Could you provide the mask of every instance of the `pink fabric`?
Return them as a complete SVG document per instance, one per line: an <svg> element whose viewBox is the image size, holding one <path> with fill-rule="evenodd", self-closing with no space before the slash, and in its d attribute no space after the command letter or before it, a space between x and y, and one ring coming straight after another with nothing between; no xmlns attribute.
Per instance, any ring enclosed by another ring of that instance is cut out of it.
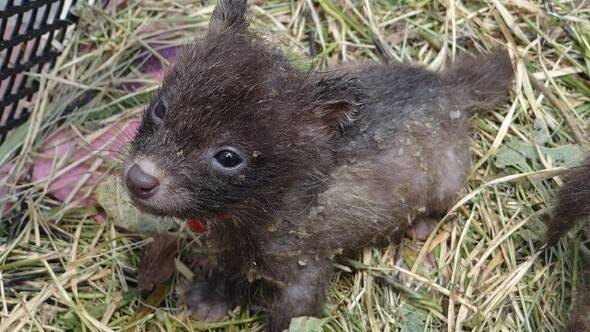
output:
<svg viewBox="0 0 590 332"><path fill-rule="evenodd" d="M159 57L151 53L147 50L144 50L144 53L139 57L138 62L143 63L141 71L153 80L160 80L164 77L165 71L164 65ZM178 46L173 46L165 47L164 45L155 43L150 45L153 49L157 51L160 55L171 63L174 62L178 54L179 48ZM131 91L136 90L142 87L144 83L136 82L122 84L122 89Z"/></svg>
<svg viewBox="0 0 590 332"><path fill-rule="evenodd" d="M39 150L40 156L33 158L32 181L37 182L50 181L48 188L48 193L60 202L65 202L78 185L81 179L90 172L93 164L99 157L104 158L106 162L111 158L116 158L124 144L128 143L135 135L139 122L138 118L126 123L112 127L88 143L69 128L62 129L52 135ZM90 176L72 198L72 201L84 206L91 206L97 203L88 192L94 187L108 169L100 165ZM143 63L141 71L148 76L157 80L162 78L164 74L164 66L158 57L144 50L144 54L138 61ZM162 44L151 44L150 46L171 62L175 60L178 50L176 46L166 47ZM0 168L0 198L8 193L9 189L4 181L14 165L10 162ZM124 85L122 89L133 90L142 87L142 83L129 83ZM62 173L62 170L82 159L86 160ZM59 169L51 169L66 155L67 160L60 162ZM112 5L116 7L126 1L114 1ZM154 27L146 26L140 30L148 31ZM61 174L57 178L51 179L51 174ZM104 219L104 216L97 215L97 219Z"/></svg>
<svg viewBox="0 0 590 332"><path fill-rule="evenodd" d="M71 194L83 176L89 174L91 165L100 157L108 161L119 152L124 144L128 143L135 134L139 123L135 120L124 124L122 127L114 126L93 140L88 144L71 130L65 129L59 131L49 139L41 151L42 155L34 160L32 176L32 181L51 181L48 187L48 193L63 203ZM97 204L92 198L84 198L87 194L87 190L95 185L107 170L104 166L99 166L92 174L77 193L73 196L73 200L84 207ZM67 155L67 161L61 163L61 169L67 168L71 164L83 159L87 159L85 161L67 171L62 175L54 179L50 179L51 174L57 173L51 168L61 159Z"/></svg>

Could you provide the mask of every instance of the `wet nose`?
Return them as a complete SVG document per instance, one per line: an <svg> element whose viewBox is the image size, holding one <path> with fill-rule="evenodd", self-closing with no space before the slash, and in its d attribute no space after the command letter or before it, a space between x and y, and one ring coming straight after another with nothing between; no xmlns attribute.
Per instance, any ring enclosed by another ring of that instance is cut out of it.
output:
<svg viewBox="0 0 590 332"><path fill-rule="evenodd" d="M159 180L151 175L143 171L139 165L135 164L128 170L126 177L126 183L129 190L133 195L143 199L151 198L156 192L160 184Z"/></svg>

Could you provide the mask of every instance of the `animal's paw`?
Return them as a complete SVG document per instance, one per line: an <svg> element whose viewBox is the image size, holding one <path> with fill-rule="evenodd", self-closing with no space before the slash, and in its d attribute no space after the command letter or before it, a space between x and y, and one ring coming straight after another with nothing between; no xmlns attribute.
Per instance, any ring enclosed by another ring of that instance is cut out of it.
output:
<svg viewBox="0 0 590 332"><path fill-rule="evenodd" d="M219 292L211 288L207 282L201 282L194 285L189 291L185 293L181 299L181 303L185 304L190 312L192 318L198 320L206 322L213 322L222 320L228 313L232 309L234 305L229 299Z"/></svg>
<svg viewBox="0 0 590 332"><path fill-rule="evenodd" d="M426 241L436 226L438 220L433 218L423 217L415 220L414 221L411 228L409 230L407 236L415 240L422 241Z"/></svg>

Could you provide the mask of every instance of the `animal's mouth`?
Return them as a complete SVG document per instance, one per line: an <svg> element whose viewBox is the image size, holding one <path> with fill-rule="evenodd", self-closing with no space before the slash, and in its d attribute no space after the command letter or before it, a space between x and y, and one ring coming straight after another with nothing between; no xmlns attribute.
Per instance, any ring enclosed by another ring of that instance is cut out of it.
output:
<svg viewBox="0 0 590 332"><path fill-rule="evenodd" d="M231 219L231 214L230 214L226 212L218 212L216 213L212 213L194 216L193 216L186 218L189 221L194 220L201 221L205 223L217 222L224 221Z"/></svg>
<svg viewBox="0 0 590 332"><path fill-rule="evenodd" d="M223 221L231 219L231 214L224 212L218 212L213 217L209 218L189 218L187 221L189 229L194 232L203 233L207 231L207 227L209 222L211 221L215 222L219 221Z"/></svg>
<svg viewBox="0 0 590 332"><path fill-rule="evenodd" d="M125 186L132 202L141 211L155 215L162 216L175 217L179 219L186 220L196 229L206 229L206 223L213 222L223 221L231 218L230 214L225 212L201 210L192 204L190 199L191 193L178 188L171 192L169 177L153 161L146 157L136 157L125 166L122 176L124 180Z"/></svg>
<svg viewBox="0 0 590 332"><path fill-rule="evenodd" d="M207 231L207 221L204 219L188 219L187 222L189 228L192 232L203 233Z"/></svg>
<svg viewBox="0 0 590 332"><path fill-rule="evenodd" d="M163 209L158 205L164 205L165 203L160 204L156 204L153 200L149 198L145 199L137 197L131 194L130 195L131 201L133 205L141 211L147 213L163 217L182 217L174 214L175 213L169 213L172 211L166 211L169 209Z"/></svg>
<svg viewBox="0 0 590 332"><path fill-rule="evenodd" d="M195 213L195 211L179 204L182 199L174 199L170 197L166 199L161 199L157 197L147 198L143 198L130 194L132 204L140 210L147 213L163 217L173 217L188 221L190 230L205 232L207 228L207 224L214 222L221 222L231 219L231 214L226 212L216 212L202 211Z"/></svg>

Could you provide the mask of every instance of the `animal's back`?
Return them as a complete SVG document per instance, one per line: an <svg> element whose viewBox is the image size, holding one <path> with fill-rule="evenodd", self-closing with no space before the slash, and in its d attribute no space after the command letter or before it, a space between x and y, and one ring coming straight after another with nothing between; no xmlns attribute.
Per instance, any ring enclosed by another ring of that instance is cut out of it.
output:
<svg viewBox="0 0 590 332"><path fill-rule="evenodd" d="M331 174L327 189L318 196L318 204L312 210L306 227L319 235L314 238L314 243L320 243L323 248L334 249L360 248L383 238L394 241L418 219L437 219L444 214L460 194L471 166L471 155L469 149L468 133L471 110L481 101L465 99L467 91L457 91L457 86L464 85L465 81L448 79L454 74L453 69L442 73L436 73L417 67L399 64L367 66L352 74L358 78L368 97L363 111L352 130L345 131L340 139L336 154L338 166ZM510 62L503 57L491 61L504 63L503 72L507 83L512 75L504 73L511 70ZM490 59L482 59L482 63L490 62ZM473 88L477 88L477 82L473 82ZM497 83L507 85L503 80Z"/></svg>
<svg viewBox="0 0 590 332"><path fill-rule="evenodd" d="M435 136L441 134L440 129L445 130L455 126L465 126L465 112L461 113L459 109L455 110L440 75L420 67L402 64L389 64L387 65L372 65L358 70L353 70L349 73L358 78L367 96L367 102L361 116L356 120L357 124L340 138L338 154L342 157L349 158L356 158L361 156L380 153L385 149L400 145L395 139L396 135L402 137L410 132L420 130L424 135ZM462 127L457 136L461 137L464 131ZM415 127L415 123L424 124Z"/></svg>

